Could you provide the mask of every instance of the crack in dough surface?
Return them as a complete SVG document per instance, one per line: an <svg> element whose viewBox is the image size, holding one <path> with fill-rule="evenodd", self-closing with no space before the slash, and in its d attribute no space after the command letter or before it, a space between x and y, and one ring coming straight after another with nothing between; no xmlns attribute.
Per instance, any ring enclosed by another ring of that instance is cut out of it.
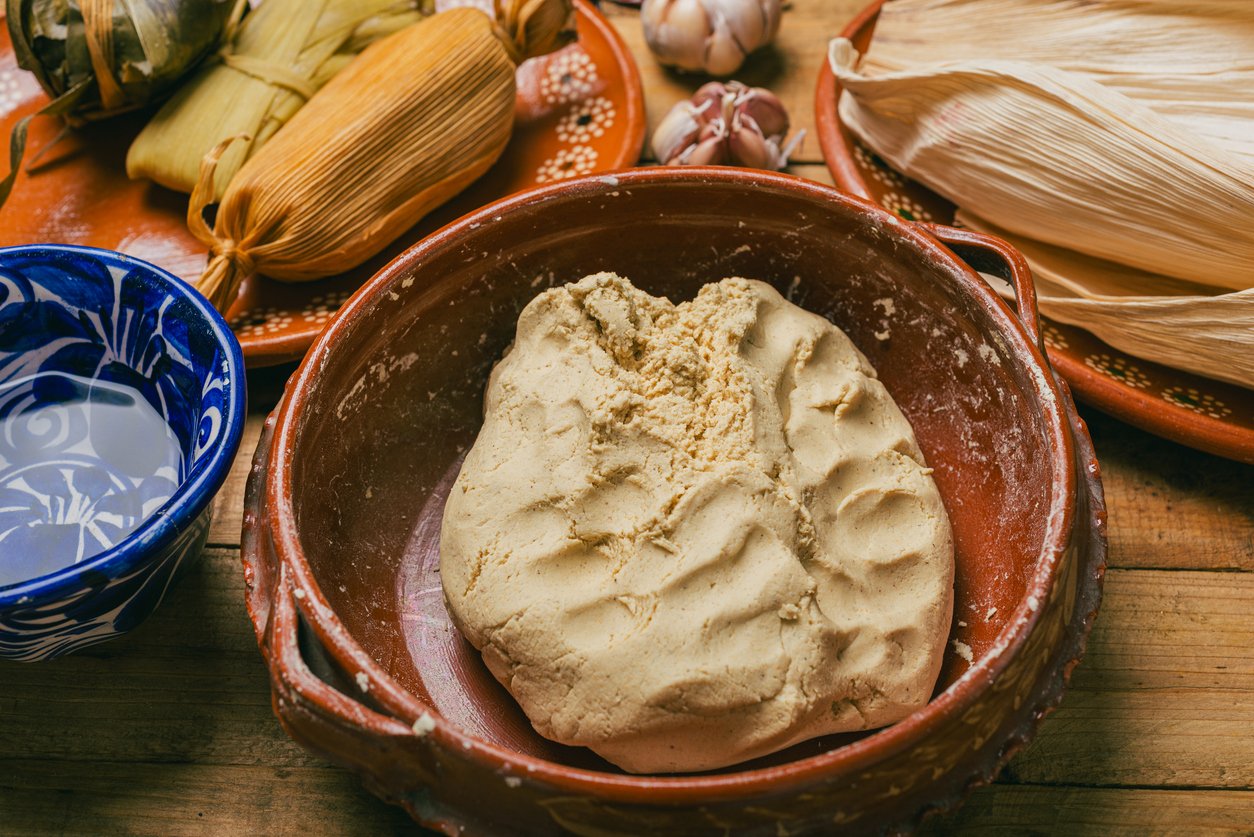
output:
<svg viewBox="0 0 1254 837"><path fill-rule="evenodd" d="M485 395L485 421L444 509L440 558L444 592L455 623L545 738L587 747L630 772L677 772L722 768L822 734L884 726L927 703L939 671L952 611L953 551L949 521L911 429L864 357L837 327L790 303L765 283L736 278L705 286L694 301L678 304L650 296L614 274L603 273L539 294L520 315L515 342L494 370Z"/></svg>

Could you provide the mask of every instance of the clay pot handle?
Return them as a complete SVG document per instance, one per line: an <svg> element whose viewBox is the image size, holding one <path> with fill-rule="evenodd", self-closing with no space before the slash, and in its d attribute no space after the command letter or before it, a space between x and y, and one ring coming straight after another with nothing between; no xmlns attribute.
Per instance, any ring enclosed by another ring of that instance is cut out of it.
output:
<svg viewBox="0 0 1254 837"><path fill-rule="evenodd" d="M368 706L364 699L359 699L343 690L328 682L343 676L334 665L324 659L320 664L311 662L302 648L299 611L293 593L295 587L285 567L280 571L281 589L272 611L269 653L272 678L279 700L288 701L296 710L317 715L318 724L326 729L316 744L320 749L331 750L337 758L357 764L360 740L382 736L408 737L413 735L412 729L400 721ZM306 635L306 641L317 642L310 630ZM313 672L314 666L322 670L322 677ZM342 741L349 746L335 746Z"/></svg>
<svg viewBox="0 0 1254 837"><path fill-rule="evenodd" d="M997 276L1009 282L1014 289L1018 316L1031 340L1045 357L1035 289L1030 268L1023 256L1007 242L994 236L963 229L930 223L918 223L920 227L946 245L973 269Z"/></svg>
<svg viewBox="0 0 1254 837"><path fill-rule="evenodd" d="M311 663L301 646L303 641L317 643L311 630L302 638L300 611L290 570L278 562L266 525L258 517L273 435L276 410L266 421L254 459L246 493L242 551L248 605L261 651L270 669L276 712L292 734L316 734L317 740L308 743L343 762L367 770L372 766L364 762L362 753L377 749L379 739L390 740L414 736L411 727L368 706L368 691L360 699L348 693L360 686L350 683L341 690L332 681L349 679L330 663ZM299 731L286 721L293 712L302 718ZM374 740L376 744L363 748L365 740Z"/></svg>

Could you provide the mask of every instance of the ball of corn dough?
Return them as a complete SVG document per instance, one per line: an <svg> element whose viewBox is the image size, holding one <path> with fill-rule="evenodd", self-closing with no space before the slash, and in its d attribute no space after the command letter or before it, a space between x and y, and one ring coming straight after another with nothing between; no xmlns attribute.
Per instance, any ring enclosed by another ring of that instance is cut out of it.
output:
<svg viewBox="0 0 1254 837"><path fill-rule="evenodd" d="M514 344L489 378L482 429L460 472L444 512L440 558L444 592L454 622L545 738L587 747L629 772L674 772L713 769L760 756L817 735L877 727L897 721L928 702L939 670L952 611L953 549L948 518L910 426L858 349L829 321L793 305L765 283L734 278L704 287L695 300L677 305L649 295L606 272L542 293L521 312Z"/></svg>

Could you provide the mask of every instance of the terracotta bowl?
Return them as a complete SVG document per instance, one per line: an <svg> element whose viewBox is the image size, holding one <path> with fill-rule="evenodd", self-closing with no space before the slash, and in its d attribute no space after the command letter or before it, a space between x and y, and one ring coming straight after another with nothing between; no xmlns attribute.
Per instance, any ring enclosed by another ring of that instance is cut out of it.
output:
<svg viewBox="0 0 1254 837"><path fill-rule="evenodd" d="M1058 700L1096 612L1105 552L1103 500L1091 444L1068 396L1043 359L1030 281L1021 257L997 240L951 229L917 226L827 187L788 176L740 170L670 168L580 179L514 196L455 222L402 255L359 291L319 339L292 380L256 453L243 543L249 609L272 674L276 712L294 739L362 773L369 788L435 829L479 834L732 832L766 834L910 827L929 810L950 806L976 783L989 780ZM956 608L949 652L932 702L913 716L882 731L814 740L760 761L703 775L627 776L588 752L542 740L449 623L435 570L442 503L481 421L481 401L488 372L512 338L518 311L543 288L611 268L653 293L686 300L705 282L736 275L769 280L802 306L830 317L864 350L915 429L952 518L956 541ZM1015 282L1024 311L1020 320L964 261Z"/></svg>

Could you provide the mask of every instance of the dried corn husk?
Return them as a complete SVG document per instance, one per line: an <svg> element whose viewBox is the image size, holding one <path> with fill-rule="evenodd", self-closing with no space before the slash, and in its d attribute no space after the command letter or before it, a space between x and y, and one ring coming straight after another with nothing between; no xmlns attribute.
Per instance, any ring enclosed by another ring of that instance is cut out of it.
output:
<svg viewBox="0 0 1254 837"><path fill-rule="evenodd" d="M211 231L202 217L213 183L215 158L225 149L220 144L207 160L189 206L189 226L211 249L211 259L197 287L222 311L234 300L243 276L255 271L279 279L301 281L341 273L368 258L486 171L502 152L511 134L515 95L515 68L522 59L550 52L570 39L572 10L569 0L504 0L495 20L477 9L457 8L427 18L373 44L321 89L230 181Z"/></svg>
<svg viewBox="0 0 1254 837"><path fill-rule="evenodd" d="M1035 64L998 60L960 62L929 69L868 77L855 70L856 54L847 40L835 41L831 58L846 92L840 104L841 118L882 157L967 210L986 218L998 218L1008 230L1098 257L1200 283L1240 289L1254 276L1254 225L1232 223L1234 219L1254 217L1254 175L1240 158L1204 143L1170 121L1083 76Z"/></svg>
<svg viewBox="0 0 1254 837"><path fill-rule="evenodd" d="M1081 3L1063 0L893 0L877 19L873 43L859 68L863 74L874 76L977 58L1036 62L1080 74L1135 100L1194 133L1254 161L1254 96L1247 92L1254 89L1254 3L1244 0L1101 0Z"/></svg>
<svg viewBox="0 0 1254 837"><path fill-rule="evenodd" d="M958 204L961 220L1009 239L1025 252L1034 270L1042 309L1048 316L1085 327L1130 354L1253 387L1254 226L1246 221L1254 212L1254 102L1247 93L1254 78L1254 4L1216 0L1199 4L1160 0L896 0L884 6L869 55L862 61L843 38L832 43L830 61L846 92L839 106L844 123L891 164Z"/></svg>
<svg viewBox="0 0 1254 837"><path fill-rule="evenodd" d="M1051 319L1084 328L1120 351L1200 375L1249 387L1254 380L1254 289L1223 293L1217 289L1104 261L1018 236L966 212L958 216L965 226L1006 239L1027 258L1033 272L1039 308Z"/></svg>
<svg viewBox="0 0 1254 837"><path fill-rule="evenodd" d="M242 134L250 139L233 143L218 163L213 199L219 200L233 175L309 98L368 45L434 12L434 0L266 0L242 22L234 39L220 52L219 59L204 67L175 93L134 140L127 155L127 172L132 179L147 178L174 190L190 193L198 180L200 164L207 153L222 141Z"/></svg>

